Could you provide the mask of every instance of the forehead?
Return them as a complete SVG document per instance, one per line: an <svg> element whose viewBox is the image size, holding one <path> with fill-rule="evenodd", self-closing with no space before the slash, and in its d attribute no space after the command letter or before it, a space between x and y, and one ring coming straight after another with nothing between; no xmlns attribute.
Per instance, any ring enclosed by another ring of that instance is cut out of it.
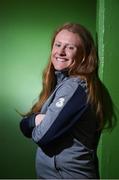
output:
<svg viewBox="0 0 119 180"><path fill-rule="evenodd" d="M79 35L76 33L71 32L67 30L62 30L56 35L55 40L55 41L63 43L74 44L74 45L78 46L82 43L81 42Z"/></svg>

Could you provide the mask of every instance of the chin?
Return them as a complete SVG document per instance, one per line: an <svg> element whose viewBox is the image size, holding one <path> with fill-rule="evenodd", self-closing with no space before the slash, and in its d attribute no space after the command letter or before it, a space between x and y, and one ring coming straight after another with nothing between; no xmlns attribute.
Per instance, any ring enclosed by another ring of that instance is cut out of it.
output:
<svg viewBox="0 0 119 180"><path fill-rule="evenodd" d="M59 70L60 71L66 69L65 67L61 68L62 67L55 67L55 70Z"/></svg>

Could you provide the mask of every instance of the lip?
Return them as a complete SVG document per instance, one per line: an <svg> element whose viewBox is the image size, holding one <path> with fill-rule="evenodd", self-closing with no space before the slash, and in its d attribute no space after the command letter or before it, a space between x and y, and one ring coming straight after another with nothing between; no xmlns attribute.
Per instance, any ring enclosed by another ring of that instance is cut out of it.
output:
<svg viewBox="0 0 119 180"><path fill-rule="evenodd" d="M60 62L64 62L68 61L68 59L59 57L56 57L56 61Z"/></svg>

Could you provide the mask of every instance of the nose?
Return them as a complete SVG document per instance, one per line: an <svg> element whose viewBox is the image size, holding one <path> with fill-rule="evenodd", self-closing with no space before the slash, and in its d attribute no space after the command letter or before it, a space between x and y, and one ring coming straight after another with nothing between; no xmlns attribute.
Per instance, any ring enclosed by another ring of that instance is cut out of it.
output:
<svg viewBox="0 0 119 180"><path fill-rule="evenodd" d="M61 56L65 56L66 55L65 48L66 47L63 47L59 48L58 54Z"/></svg>

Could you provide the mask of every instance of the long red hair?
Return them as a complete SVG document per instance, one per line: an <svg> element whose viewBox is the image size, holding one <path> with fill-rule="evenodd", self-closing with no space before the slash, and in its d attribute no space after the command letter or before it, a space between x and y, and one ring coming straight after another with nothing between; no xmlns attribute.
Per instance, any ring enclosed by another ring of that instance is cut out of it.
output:
<svg viewBox="0 0 119 180"><path fill-rule="evenodd" d="M79 77L83 79L83 78L87 81L88 91L88 96L87 101L91 103L95 109L97 116L99 117L100 127L102 129L105 124L104 119L103 114L104 116L101 88L100 81L98 77L98 61L96 47L95 47L93 39L89 31L83 26L79 24L73 23L67 23L62 26L55 31L52 41L51 46L51 51L55 40L55 38L59 32L63 30L67 30L73 33L77 33L79 35L81 42L79 50L78 55L75 60L75 63L69 68L68 73L69 76L81 76ZM43 76L43 82L42 87L43 87L38 100L32 108L28 114L30 114L38 112L41 110L42 106L54 89L56 84L55 74L54 72L55 70L51 61L51 58L49 58L49 61L47 66L44 71Z"/></svg>

